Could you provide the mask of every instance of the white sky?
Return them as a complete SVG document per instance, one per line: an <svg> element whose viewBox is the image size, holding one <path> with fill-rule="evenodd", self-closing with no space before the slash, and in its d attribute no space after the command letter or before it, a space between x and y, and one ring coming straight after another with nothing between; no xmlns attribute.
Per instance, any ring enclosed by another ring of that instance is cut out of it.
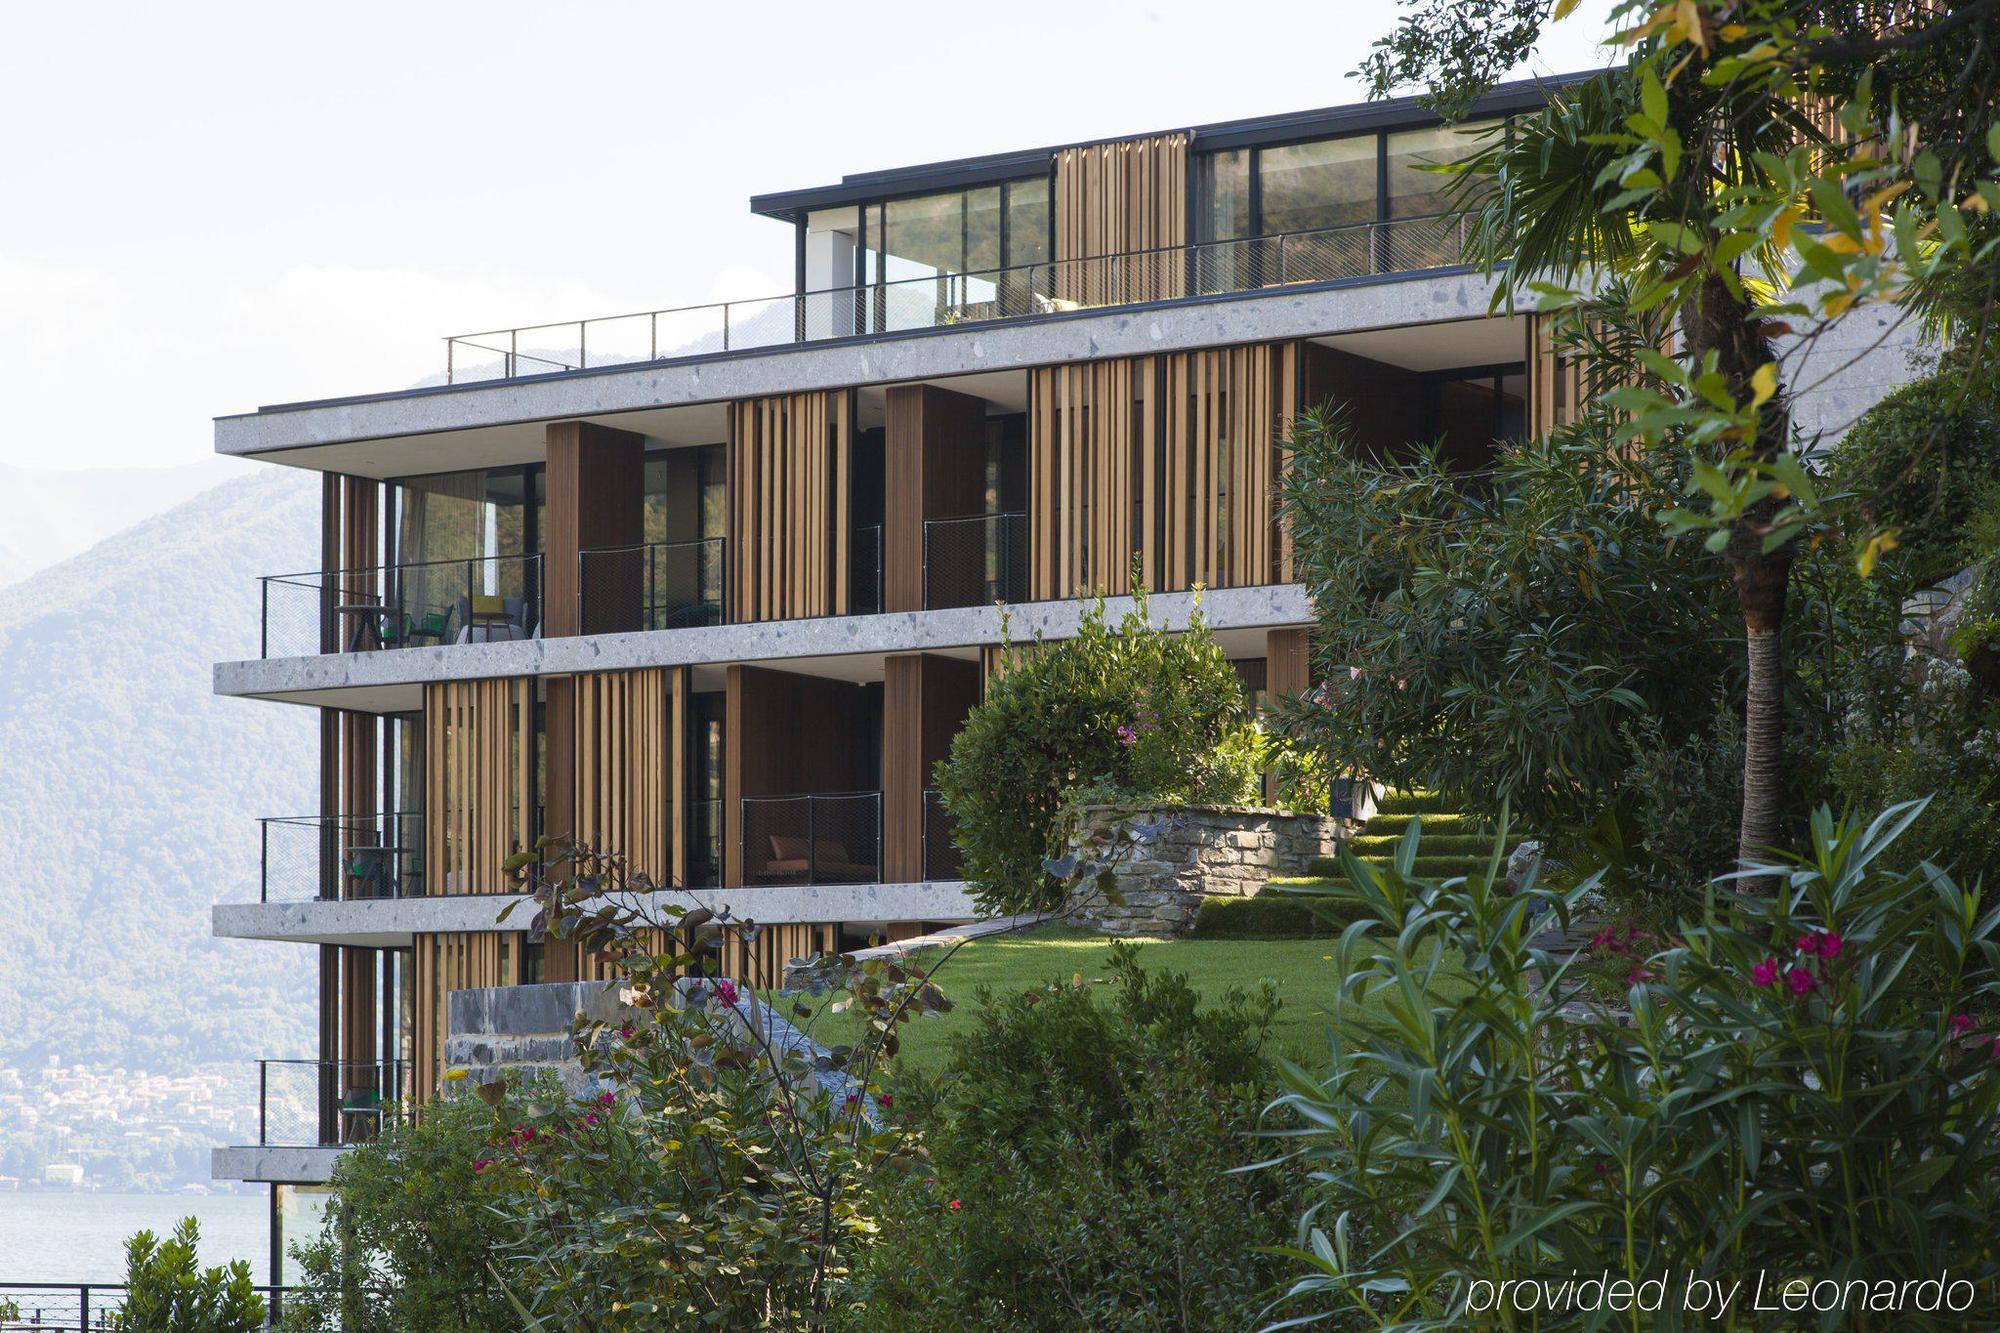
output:
<svg viewBox="0 0 2000 1333"><path fill-rule="evenodd" d="M1351 72L1396 13L1389 0L1239 7L1203 0L1127 4L1030 1L962 10L933 3L513 3L61 3L0 0L0 405L0 464L60 468L193 462L211 451L210 417L279 401L397 389L442 370L444 334L790 290L790 228L748 213L750 194L831 183L846 173L1359 100ZM1610 0L1594 0L1556 30L1530 69L1556 74L1597 64Z"/></svg>

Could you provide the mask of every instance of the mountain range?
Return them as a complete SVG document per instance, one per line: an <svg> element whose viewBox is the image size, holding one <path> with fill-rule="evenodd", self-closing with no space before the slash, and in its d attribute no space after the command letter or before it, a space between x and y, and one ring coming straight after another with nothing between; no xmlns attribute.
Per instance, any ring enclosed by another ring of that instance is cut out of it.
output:
<svg viewBox="0 0 2000 1333"><path fill-rule="evenodd" d="M271 467L216 485L206 465L133 474L72 474L63 486L99 520L150 495L154 509L176 488L211 483L191 497L0 589L0 921L0 1070L81 1064L166 1072L203 1064L312 1054L312 956L307 946L221 941L210 938L209 906L256 894L257 815L306 812L315 800L314 723L308 710L211 696L211 664L257 651L257 574L310 567L316 560L318 489L310 475ZM52 501L28 535L63 527L63 510Z"/></svg>

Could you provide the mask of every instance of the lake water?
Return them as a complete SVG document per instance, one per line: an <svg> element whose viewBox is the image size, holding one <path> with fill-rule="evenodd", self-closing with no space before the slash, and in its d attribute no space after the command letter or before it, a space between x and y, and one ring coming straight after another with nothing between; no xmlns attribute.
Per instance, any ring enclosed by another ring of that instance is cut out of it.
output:
<svg viewBox="0 0 2000 1333"><path fill-rule="evenodd" d="M203 1265L248 1260L255 1283L268 1282L269 1254L269 1195L261 1190L254 1194L175 1195L39 1192L0 1192L0 1282L122 1282L125 1271L125 1240L138 1230L149 1229L164 1237L183 1216L196 1216L200 1227L200 1254Z"/></svg>

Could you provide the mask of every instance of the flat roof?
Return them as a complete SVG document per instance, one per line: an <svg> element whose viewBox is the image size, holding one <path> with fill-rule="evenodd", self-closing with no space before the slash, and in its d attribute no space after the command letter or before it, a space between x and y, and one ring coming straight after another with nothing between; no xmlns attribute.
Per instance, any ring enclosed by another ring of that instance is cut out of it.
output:
<svg viewBox="0 0 2000 1333"><path fill-rule="evenodd" d="M751 212L786 221L798 221L806 212L876 199L968 188L1046 173L1056 151L1087 144L1125 141L1170 133L1188 133L1195 152L1275 144L1377 131L1434 126L1444 121L1416 95L1398 98L1085 140L1042 148L845 175L838 184L752 196ZM1583 71L1541 79L1521 80L1498 85L1471 105L1466 118L1475 119L1535 109L1547 100L1548 90L1580 83L1601 71Z"/></svg>

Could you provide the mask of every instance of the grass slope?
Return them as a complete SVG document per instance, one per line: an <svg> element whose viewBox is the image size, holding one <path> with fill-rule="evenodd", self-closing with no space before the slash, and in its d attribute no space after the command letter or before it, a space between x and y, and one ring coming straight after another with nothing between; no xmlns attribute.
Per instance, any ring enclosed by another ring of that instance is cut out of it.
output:
<svg viewBox="0 0 2000 1333"><path fill-rule="evenodd" d="M1213 1001L1232 986L1253 994L1266 978L1276 984L1282 1005L1272 1028L1270 1049L1312 1069L1325 1062L1325 1033L1338 987L1330 940L1140 939L1141 967L1184 973L1203 998ZM1071 928L1045 927L1030 932L975 940L956 952L938 973L937 981L956 1004L951 1012L913 1020L904 1027L901 1061L908 1067L934 1073L948 1061L954 1037L971 1030L980 1013L976 993L982 986L997 994L1010 994L1047 983L1106 977L1112 938ZM826 1012L827 996L807 1000L817 1011L812 1021L793 1018L825 1044L853 1043L860 1034L859 1022L850 1014ZM1378 1011L1349 1009L1349 1027L1365 1026Z"/></svg>

